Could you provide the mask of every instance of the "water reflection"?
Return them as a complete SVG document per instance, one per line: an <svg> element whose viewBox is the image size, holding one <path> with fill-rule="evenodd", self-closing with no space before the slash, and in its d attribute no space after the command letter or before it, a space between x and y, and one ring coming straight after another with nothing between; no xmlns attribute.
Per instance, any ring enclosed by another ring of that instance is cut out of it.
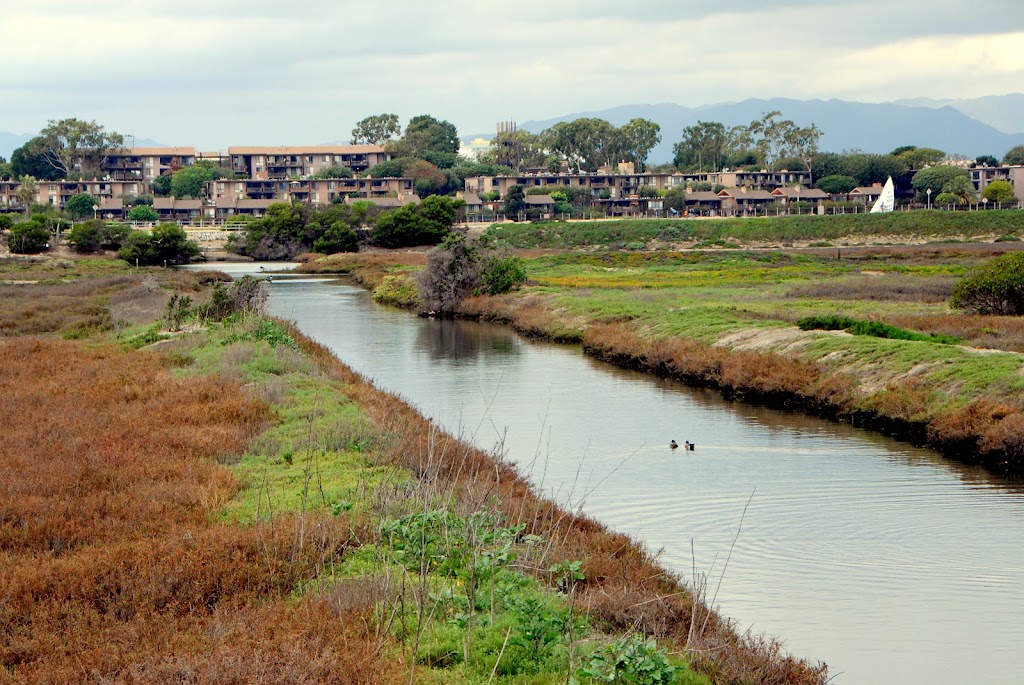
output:
<svg viewBox="0 0 1024 685"><path fill-rule="evenodd" d="M472 322L458 322L447 319L431 319L423 319L417 330L416 348L434 361L444 360L456 364L484 361L496 356L506 358L518 356L520 343L515 335L494 327Z"/></svg>

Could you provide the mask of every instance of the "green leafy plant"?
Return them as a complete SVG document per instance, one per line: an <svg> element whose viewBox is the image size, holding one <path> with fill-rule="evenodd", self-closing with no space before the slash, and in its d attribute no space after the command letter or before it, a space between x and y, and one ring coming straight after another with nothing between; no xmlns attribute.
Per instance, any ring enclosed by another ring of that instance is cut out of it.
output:
<svg viewBox="0 0 1024 685"><path fill-rule="evenodd" d="M634 635L629 637L619 639L610 645L599 648L592 653L587 664L576 671L577 677L586 679L582 682L590 682L638 685L654 685L673 682L676 669L667 659L667 650L658 648L655 640L645 640L642 636Z"/></svg>
<svg viewBox="0 0 1024 685"><path fill-rule="evenodd" d="M955 308L968 310L985 315L1024 315L1024 253L1016 252L996 257L971 272L955 285L950 305Z"/></svg>

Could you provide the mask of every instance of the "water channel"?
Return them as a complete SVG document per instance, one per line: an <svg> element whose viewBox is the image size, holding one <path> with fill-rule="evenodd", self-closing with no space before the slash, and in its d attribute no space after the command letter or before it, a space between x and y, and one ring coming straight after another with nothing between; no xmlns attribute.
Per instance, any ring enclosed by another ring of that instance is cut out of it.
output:
<svg viewBox="0 0 1024 685"><path fill-rule="evenodd" d="M663 564L687 577L709 570L716 586L748 500L749 507L716 600L722 612L744 627L782 637L791 654L827 661L835 683L906 684L1017 683L1024 661L1024 488L883 436L808 417L723 400L717 393L619 369L584 356L577 347L526 341L505 328L475 323L427 320L374 304L363 290L329 278L276 277L271 286L270 309L334 351L347 364L484 449L501 443L509 458L561 502L583 503L584 510L613 528L631 534L662 553ZM669 440L695 442L695 452L669 451ZM228 267L240 274L255 267Z"/></svg>

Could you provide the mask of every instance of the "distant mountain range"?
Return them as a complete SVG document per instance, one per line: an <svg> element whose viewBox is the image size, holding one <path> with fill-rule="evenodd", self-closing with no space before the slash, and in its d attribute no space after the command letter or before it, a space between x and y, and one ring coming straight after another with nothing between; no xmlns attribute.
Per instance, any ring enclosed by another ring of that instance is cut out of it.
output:
<svg viewBox="0 0 1024 685"><path fill-rule="evenodd" d="M683 129L700 121L719 121L727 126L744 125L770 111L779 110L783 116L802 126L814 123L823 131L821 150L837 151L857 149L873 153L887 153L902 145L931 147L972 157L988 153L1000 159L1012 146L1024 144L1024 95L1016 94L958 101L923 100L900 103L862 103L839 100L750 99L736 103L727 103L690 108L673 103L627 105L603 110L574 113L545 120L521 122L520 128L533 132L538 132L556 123L584 116L602 118L619 127L636 116L660 123L663 141L651 152L650 161L656 163L670 162L673 156L672 147L681 137ZM1012 132L1014 121L1021 122L1018 132ZM1007 132L987 122L998 122Z"/></svg>
<svg viewBox="0 0 1024 685"><path fill-rule="evenodd" d="M700 121L718 121L728 126L747 124L769 111L780 110L784 117L802 125L816 124L823 132L820 149L830 151L859 149L866 152L885 153L903 145L927 146L972 157L988 153L1000 159L1012 146L1024 144L1024 93L968 99L944 100L925 98L906 99L887 103L863 103L840 100L749 99L741 102L688 107L671 103L626 105L602 110L572 113L550 119L521 122L520 127L536 133L558 122L585 116L603 118L616 125L621 125L636 117L651 119L661 124L663 142L652 151L650 161L657 163L670 162L673 156L672 147L681 137L683 129ZM29 140L33 134L0 133L0 156L9 159L12 151ZM137 139L135 146L160 147L165 146L150 139ZM492 138L494 132L465 137ZM188 146L190 141L176 141Z"/></svg>

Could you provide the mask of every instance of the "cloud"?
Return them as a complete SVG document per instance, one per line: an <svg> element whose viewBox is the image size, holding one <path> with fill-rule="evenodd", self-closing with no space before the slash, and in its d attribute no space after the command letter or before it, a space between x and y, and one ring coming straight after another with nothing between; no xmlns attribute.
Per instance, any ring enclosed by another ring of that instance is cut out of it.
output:
<svg viewBox="0 0 1024 685"><path fill-rule="evenodd" d="M1024 16L1014 0L990 0L983 13L959 3L865 0L852 5L834 0L736 0L725 5L689 0L568 0L556 3L527 0L512 7L460 0L442 3L396 0L384 7L363 2L295 3L232 0L150 3L117 0L100 5L56 1L7 10L0 59L9 66L0 77L5 119L0 128L35 130L57 116L93 117L111 127L170 142L212 147L241 142L289 143L344 139L355 121L373 112L394 111L404 118L425 112L454 121L465 134L491 130L496 120L533 119L636 102L673 101L693 105L755 97L837 97L879 100L918 95L949 97L1005 92L1019 88L1024 72L1016 46L1024 36Z"/></svg>

